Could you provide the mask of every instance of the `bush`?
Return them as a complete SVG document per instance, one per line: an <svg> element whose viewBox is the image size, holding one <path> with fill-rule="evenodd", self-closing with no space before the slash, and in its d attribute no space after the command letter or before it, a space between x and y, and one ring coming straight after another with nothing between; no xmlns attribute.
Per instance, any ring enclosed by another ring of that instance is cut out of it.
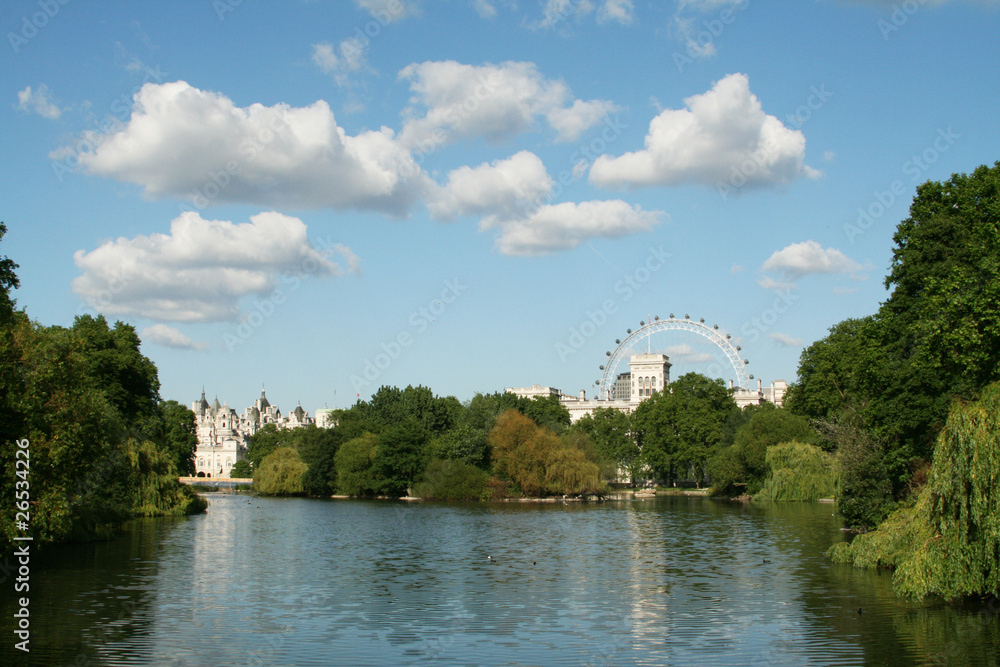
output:
<svg viewBox="0 0 1000 667"><path fill-rule="evenodd" d="M833 457L816 446L793 441L772 446L766 450L766 461L769 472L763 487L753 500L790 501L812 501L833 496L835 489L835 481Z"/></svg>
<svg viewBox="0 0 1000 667"><path fill-rule="evenodd" d="M299 495L304 492L303 479L308 467L301 459L297 451L287 447L280 447L273 451L264 458L254 477L254 488L263 495Z"/></svg>
<svg viewBox="0 0 1000 667"><path fill-rule="evenodd" d="M429 463L420 480L413 488L414 495L422 498L444 500L479 500L483 495L489 473L459 460L434 459Z"/></svg>

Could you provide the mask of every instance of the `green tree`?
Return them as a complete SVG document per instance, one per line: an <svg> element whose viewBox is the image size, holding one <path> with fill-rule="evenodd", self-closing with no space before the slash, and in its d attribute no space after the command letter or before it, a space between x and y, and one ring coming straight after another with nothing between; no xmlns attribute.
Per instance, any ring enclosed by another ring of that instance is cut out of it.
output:
<svg viewBox="0 0 1000 667"><path fill-rule="evenodd" d="M429 463L412 491L416 496L427 499L448 500L479 500L483 494L489 474L481 469L458 460L433 459Z"/></svg>
<svg viewBox="0 0 1000 667"><path fill-rule="evenodd" d="M835 561L870 567L895 567L894 584L899 593L920 597L936 593L948 599L968 596L995 594L1000 588L1000 486L996 482L1000 461L1000 383L994 383L984 390L980 399L972 403L956 402L938 439L927 485L923 487L914 503L904 505L888 517L874 532L858 536L852 543L836 545L829 554Z"/></svg>
<svg viewBox="0 0 1000 667"><path fill-rule="evenodd" d="M197 435L195 415L190 409L174 400L161 401L158 407L163 424L163 432L162 437L164 449L173 455L178 473L183 476L190 476L195 474L194 454L197 446Z"/></svg>
<svg viewBox="0 0 1000 667"><path fill-rule="evenodd" d="M238 478L245 479L253 477L253 472L248 461L241 459L236 462L230 471L230 478Z"/></svg>
<svg viewBox="0 0 1000 667"><path fill-rule="evenodd" d="M249 438L246 457L255 471L261 465L264 458L280 447L290 445L290 440L294 435L294 429L281 430L272 422L262 427Z"/></svg>
<svg viewBox="0 0 1000 667"><path fill-rule="evenodd" d="M747 475L747 492L751 494L756 493L762 486L768 470L766 460L767 449L780 443L795 441L808 444L817 444L820 440L819 434L809 423L807 419L784 408L776 408L769 405L755 412L747 423L737 431L733 448L742 463Z"/></svg>
<svg viewBox="0 0 1000 667"><path fill-rule="evenodd" d="M304 493L303 478L307 471L307 466L302 460L297 451L290 447L279 447L266 456L254 476L254 489L264 495L299 495Z"/></svg>
<svg viewBox="0 0 1000 667"><path fill-rule="evenodd" d="M634 413L632 423L640 445L643 459L659 477L670 480L692 476L699 482L704 478L706 463L717 449L722 438L724 424L734 405L731 395L721 380L713 380L696 373L688 373L674 380L666 390L658 392L638 405Z"/></svg>
<svg viewBox="0 0 1000 667"><path fill-rule="evenodd" d="M346 442L340 447L335 456L335 464L337 472L337 487L340 492L348 495L359 496L375 495L373 480L373 468L378 445L376 435L369 433L365 433Z"/></svg>
<svg viewBox="0 0 1000 667"><path fill-rule="evenodd" d="M372 463L372 487L378 495L403 496L424 468L427 461L425 448L429 438L429 433L420 422L411 419L382 431L377 437L377 451Z"/></svg>
<svg viewBox="0 0 1000 667"><path fill-rule="evenodd" d="M623 470L633 485L643 466L640 456L640 450L632 431L631 416L624 411L611 408L599 408L577 421L573 428L588 435L592 440L601 459L613 462L616 468Z"/></svg>
<svg viewBox="0 0 1000 667"><path fill-rule="evenodd" d="M767 448L766 461L768 472L763 488L754 497L754 501L815 501L821 498L832 498L835 490L835 478L833 456L816 446L794 441L780 443Z"/></svg>

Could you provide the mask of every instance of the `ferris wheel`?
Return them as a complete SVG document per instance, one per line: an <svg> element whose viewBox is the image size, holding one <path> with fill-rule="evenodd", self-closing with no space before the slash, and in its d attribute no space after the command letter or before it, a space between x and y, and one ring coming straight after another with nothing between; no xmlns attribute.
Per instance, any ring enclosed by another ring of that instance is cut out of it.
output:
<svg viewBox="0 0 1000 667"><path fill-rule="evenodd" d="M614 351L606 351L607 362L599 368L604 372L598 383L598 397L601 401L609 399L612 386L618 375L618 368L624 360L626 363L636 344L658 333L676 331L692 333L705 338L719 348L732 366L735 378L734 384L747 390L754 375L748 375L746 368L750 361L740 357L741 347L732 345L731 335L720 331L718 325L709 326L704 323L704 319L692 320L688 314L681 319L671 314L668 319L661 319L658 315L651 321L641 321L638 330L627 329L628 336L623 340L616 340L617 346Z"/></svg>

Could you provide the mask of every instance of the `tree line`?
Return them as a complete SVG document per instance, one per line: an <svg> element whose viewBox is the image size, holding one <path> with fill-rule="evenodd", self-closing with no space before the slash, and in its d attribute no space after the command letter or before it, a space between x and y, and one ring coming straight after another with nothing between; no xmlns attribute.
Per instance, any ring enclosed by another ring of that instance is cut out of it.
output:
<svg viewBox="0 0 1000 667"><path fill-rule="evenodd" d="M478 394L464 404L453 397L439 397L426 387L381 387L370 399L333 413L334 428L322 429L314 426L283 430L269 424L250 438L247 459L232 470L232 477L253 476L256 491L269 494L380 496L397 497L409 493L425 498L469 500L570 495L605 495L614 483L630 485L651 479L670 484L680 481L699 486L714 483L719 494L757 493L790 461L808 457L826 483L813 485L806 497L786 489L777 495L784 499L803 500L832 495L832 460L817 444L822 440L806 419L769 404L740 410L722 381L691 373L676 379L667 390L656 393L631 412L602 407L571 425L569 413L556 396L526 398L510 393ZM768 445L794 442L800 455L771 466L766 458Z"/></svg>
<svg viewBox="0 0 1000 667"><path fill-rule="evenodd" d="M18 528L15 511L0 512L0 553L11 551L14 537L30 534L36 544L108 536L133 517L201 512L207 504L177 480L178 474L193 474L193 455L196 444L194 414L176 401L160 401L157 367L139 351L140 340L133 327L118 321L113 327L102 317L78 316L71 327L45 326L31 320L9 295L19 284L16 262L0 255L0 493L7 503L23 499L29 531ZM0 222L0 242L7 228Z"/></svg>

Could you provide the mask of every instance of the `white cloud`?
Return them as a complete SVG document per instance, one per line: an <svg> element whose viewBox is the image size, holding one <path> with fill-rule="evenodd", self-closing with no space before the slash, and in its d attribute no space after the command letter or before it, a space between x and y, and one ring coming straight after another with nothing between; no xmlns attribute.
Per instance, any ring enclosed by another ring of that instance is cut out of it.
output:
<svg viewBox="0 0 1000 667"><path fill-rule="evenodd" d="M633 206L621 200L569 202L552 205L544 205L530 212L527 216L513 219L487 218L482 221L481 228L487 229L497 226L502 230L496 244L501 253L508 255L544 255L558 250L571 249L589 238L602 237L613 238L651 230L659 222L663 213L656 211L644 211L638 206Z"/></svg>
<svg viewBox="0 0 1000 667"><path fill-rule="evenodd" d="M482 18L493 18L498 14L496 7L487 0L472 0L473 7Z"/></svg>
<svg viewBox="0 0 1000 667"><path fill-rule="evenodd" d="M543 18L531 26L536 29L550 29L571 18L584 16L594 11L594 4L589 0L545 0L542 11Z"/></svg>
<svg viewBox="0 0 1000 667"><path fill-rule="evenodd" d="M452 220L461 215L487 215L505 218L511 218L546 198L552 190L553 182L540 159L530 151L522 151L506 159L474 167L463 166L449 173L447 184L440 188L428 204L432 216L440 220Z"/></svg>
<svg viewBox="0 0 1000 667"><path fill-rule="evenodd" d="M793 337L789 335L777 332L768 334L769 338L776 341L781 347L798 348L803 346L803 339Z"/></svg>
<svg viewBox="0 0 1000 667"><path fill-rule="evenodd" d="M202 219L196 212L185 212L171 222L170 234L151 234L108 241L91 252L77 251L73 260L84 273L72 281L73 290L96 310L109 315L143 317L159 321L196 322L236 320L241 299L253 295L268 295L285 282L309 276L335 276L343 273L343 269L329 258L330 254L341 255L352 269L357 269L357 259L350 249L338 244L322 252L312 245L306 234L306 226L300 219L273 212L263 212L251 217L249 223Z"/></svg>
<svg viewBox="0 0 1000 667"><path fill-rule="evenodd" d="M416 13L416 3L411 0L354 0L356 5L360 8L369 12L372 17L384 24L389 24L403 19Z"/></svg>
<svg viewBox="0 0 1000 667"><path fill-rule="evenodd" d="M336 49L331 43L321 43L313 45L312 61L324 72L331 75L339 86L348 84L348 74L368 68L365 56L367 45L356 38L349 38L342 41Z"/></svg>
<svg viewBox="0 0 1000 667"><path fill-rule="evenodd" d="M597 14L597 23L617 22L623 24L630 24L633 20L633 15L634 5L633 0L605 0Z"/></svg>
<svg viewBox="0 0 1000 667"><path fill-rule="evenodd" d="M189 349L199 351L204 351L208 349L207 343L201 342L196 342L178 330L165 324L159 323L143 329L139 336L145 342L151 342L162 346L180 349Z"/></svg>
<svg viewBox="0 0 1000 667"><path fill-rule="evenodd" d="M820 173L804 164L805 140L802 132L785 127L779 119L765 113L759 100L750 90L748 77L743 74L731 74L718 81L708 92L685 99L686 109L666 109L652 120L645 141L645 149L615 157L604 155L595 160L590 173L591 182L604 187L636 187L690 183L713 184L729 180L737 172L742 173L748 187L787 183L799 177L816 177ZM753 168L743 168L748 162Z"/></svg>
<svg viewBox="0 0 1000 667"><path fill-rule="evenodd" d="M327 103L321 100L305 108L285 105L238 107L226 96L195 88L182 81L163 84L146 83L135 95L131 118L120 131L106 134L87 132L75 144L88 141L95 148L78 156L83 171L139 184L149 197L183 197L199 208L218 202L246 203L277 207L310 208L328 207L378 210L393 215L404 215L431 183L388 127L349 136L337 123ZM59 160L71 147L52 152L51 157Z"/></svg>
<svg viewBox="0 0 1000 667"><path fill-rule="evenodd" d="M61 115L61 110L53 101L45 84L40 84L37 90L33 91L31 86L27 86L24 90L17 92L18 102L18 108L23 111L36 113L47 119L58 119Z"/></svg>
<svg viewBox="0 0 1000 667"><path fill-rule="evenodd" d="M507 159L484 163L476 167L462 167L450 172L447 184L438 188L428 204L432 216L440 220L451 220L464 215L480 216L480 230L499 229L500 233L496 244L501 253L509 255L539 255L576 247L583 240L598 237L616 237L651 230L663 214L657 211L648 212L619 200L550 204L555 184L539 158L529 151L521 151Z"/></svg>
<svg viewBox="0 0 1000 667"><path fill-rule="evenodd" d="M572 97L568 86L561 81L545 79L531 62L505 62L499 65L488 64L476 66L450 61L414 63L401 70L398 78L410 80L411 104L403 113L407 117L399 136L400 143L409 147L435 146L466 138L483 137L491 141L499 141L531 129L538 117L544 117L558 134L557 140L570 141L600 121L607 112L618 108L608 101L593 100L589 102L574 101L567 106Z"/></svg>
<svg viewBox="0 0 1000 667"><path fill-rule="evenodd" d="M761 271L780 272L793 282L806 275L815 274L853 273L863 269L860 264L849 258L840 251L833 248L824 249L820 244L815 241L810 240L800 243L792 244L779 251L774 252L762 265Z"/></svg>
<svg viewBox="0 0 1000 667"><path fill-rule="evenodd" d="M587 102L577 99L571 107L562 107L554 108L547 112L546 117L551 127L557 131L557 141L575 141L587 130L601 122L608 114L617 112L621 109L609 101L595 100Z"/></svg>
<svg viewBox="0 0 1000 667"><path fill-rule="evenodd" d="M744 267L738 263L734 263L730 269L730 273L733 274L740 273L744 271Z"/></svg>

